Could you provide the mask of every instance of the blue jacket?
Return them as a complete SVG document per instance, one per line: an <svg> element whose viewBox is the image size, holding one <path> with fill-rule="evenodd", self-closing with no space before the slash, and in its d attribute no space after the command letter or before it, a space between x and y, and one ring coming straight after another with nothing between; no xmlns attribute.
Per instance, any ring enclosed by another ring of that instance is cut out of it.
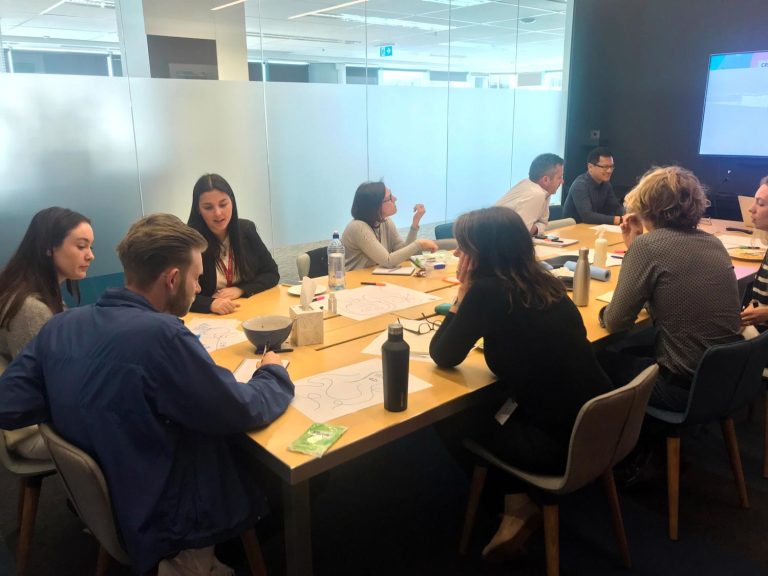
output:
<svg viewBox="0 0 768 576"><path fill-rule="evenodd" d="M118 526L135 569L142 573L152 569L158 561L183 549L203 547L239 534L267 512L266 502L231 446L233 437L270 423L286 410L295 389L284 367L269 365L257 371L248 384L237 384L231 372L216 365L197 338L175 316L157 312L146 299L126 289L110 290L96 303L54 316L0 377L0 428L12 429L49 420L60 435L92 456L100 465L106 477Z"/></svg>

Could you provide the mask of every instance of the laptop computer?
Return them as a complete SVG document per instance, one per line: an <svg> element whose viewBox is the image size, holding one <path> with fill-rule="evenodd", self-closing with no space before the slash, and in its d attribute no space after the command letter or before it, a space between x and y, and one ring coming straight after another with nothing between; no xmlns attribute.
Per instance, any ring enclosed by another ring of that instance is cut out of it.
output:
<svg viewBox="0 0 768 576"><path fill-rule="evenodd" d="M754 228L754 226L750 210L754 202L754 197L750 196L743 196L739 195L738 200L741 213L742 219L746 227L750 229Z"/></svg>

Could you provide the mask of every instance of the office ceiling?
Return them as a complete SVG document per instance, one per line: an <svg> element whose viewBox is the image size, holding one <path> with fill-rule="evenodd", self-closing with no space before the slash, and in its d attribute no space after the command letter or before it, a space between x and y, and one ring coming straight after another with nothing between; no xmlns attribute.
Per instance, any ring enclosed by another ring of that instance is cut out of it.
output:
<svg viewBox="0 0 768 576"><path fill-rule="evenodd" d="M296 18L300 14L329 8L345 0L248 0L245 4L245 21L249 60L262 60L262 55L268 60L344 63L387 67L449 69L456 70L490 73L508 73L518 71L558 70L562 68L567 5L564 0L372 0ZM56 4L56 0L0 0L0 37L5 47L86 50L119 49L117 16L113 0L67 0L41 14ZM174 36L187 23L189 28L215 38L215 14L209 8L222 4L227 0L144 0L145 9L162 10L174 24ZM380 46L392 45L392 56L380 56Z"/></svg>

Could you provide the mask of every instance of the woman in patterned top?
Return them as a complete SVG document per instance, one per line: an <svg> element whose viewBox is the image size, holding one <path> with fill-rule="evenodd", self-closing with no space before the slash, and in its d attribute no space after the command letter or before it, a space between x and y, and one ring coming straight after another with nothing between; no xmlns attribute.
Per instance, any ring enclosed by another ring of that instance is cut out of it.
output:
<svg viewBox="0 0 768 576"><path fill-rule="evenodd" d="M625 384L631 373L654 361L660 365L660 373L649 403L662 408L681 411L686 407L693 374L706 349L713 345L735 341L740 338L740 302L731 258L718 238L696 228L708 204L701 184L693 173L681 167L671 166L649 170L625 198L628 214L620 225L627 248L617 286L610 304L600 312L601 322L611 333L631 329L642 307L647 307L653 322L654 347L647 354L653 358L633 361L629 355L606 362L605 367L617 386ZM625 373L620 377L614 365L623 367Z"/></svg>

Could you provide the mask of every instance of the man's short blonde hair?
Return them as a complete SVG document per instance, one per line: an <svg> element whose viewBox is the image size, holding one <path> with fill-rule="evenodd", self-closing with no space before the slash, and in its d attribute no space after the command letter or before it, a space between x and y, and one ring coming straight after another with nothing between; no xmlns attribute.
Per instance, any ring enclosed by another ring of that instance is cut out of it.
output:
<svg viewBox="0 0 768 576"><path fill-rule="evenodd" d="M117 252L125 272L126 284L146 289L167 269L176 267L185 271L191 263L192 250L196 249L203 253L207 247L207 242L200 233L185 224L174 215L158 213L147 216L135 222L117 247Z"/></svg>
<svg viewBox="0 0 768 576"><path fill-rule="evenodd" d="M638 183L625 197L625 204L629 212L634 212L643 219L650 222L657 228L691 229L696 227L709 204L703 186L693 172L679 166L669 166L667 167L654 167L643 175Z"/></svg>

